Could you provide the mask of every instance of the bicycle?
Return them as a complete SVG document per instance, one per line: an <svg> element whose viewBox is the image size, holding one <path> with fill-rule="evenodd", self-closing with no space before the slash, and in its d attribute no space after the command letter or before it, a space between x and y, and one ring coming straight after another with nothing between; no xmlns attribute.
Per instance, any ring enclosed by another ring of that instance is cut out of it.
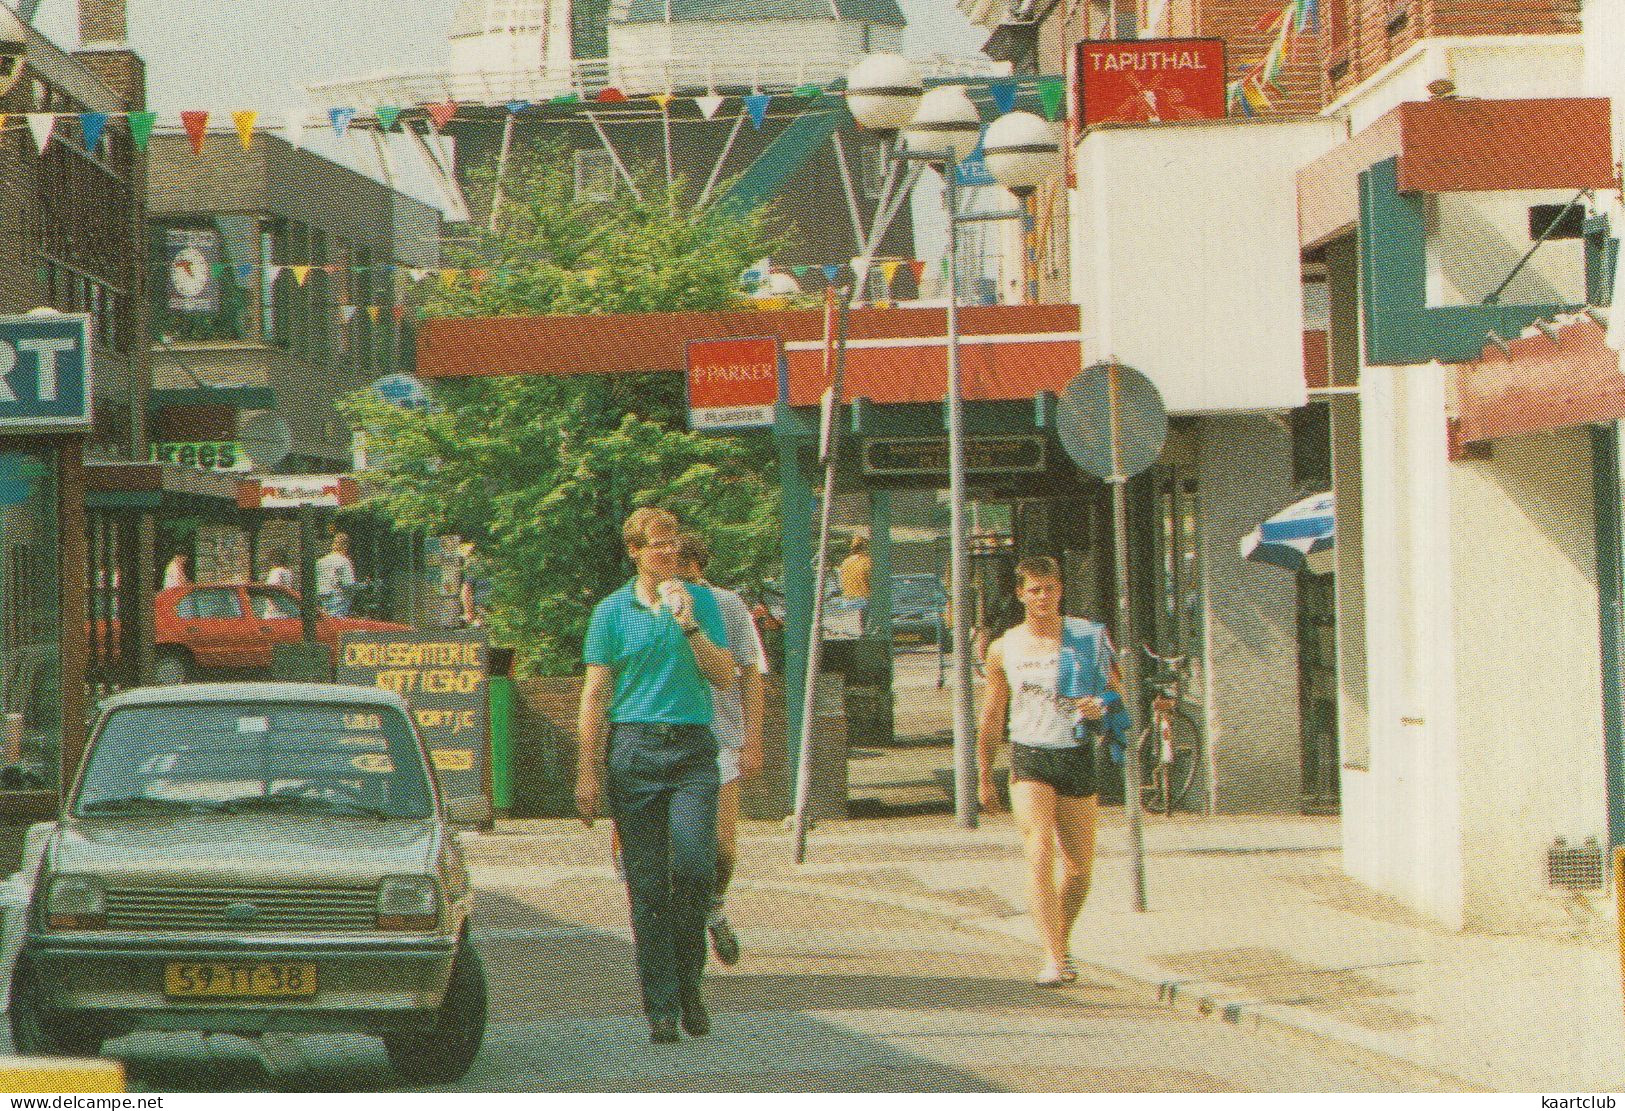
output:
<svg viewBox="0 0 1625 1111"><path fill-rule="evenodd" d="M1141 802L1147 812L1170 815L1186 801L1202 759L1201 732L1194 719L1180 707L1180 698L1189 663L1189 656L1161 656L1145 645L1143 649L1157 670L1143 683L1151 695L1152 721L1140 735L1137 749L1142 767Z"/></svg>

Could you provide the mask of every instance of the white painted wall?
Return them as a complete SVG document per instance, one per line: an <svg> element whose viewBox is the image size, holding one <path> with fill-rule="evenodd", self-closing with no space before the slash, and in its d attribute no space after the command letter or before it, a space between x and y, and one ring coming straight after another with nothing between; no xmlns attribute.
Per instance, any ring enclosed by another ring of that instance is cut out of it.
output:
<svg viewBox="0 0 1625 1111"><path fill-rule="evenodd" d="M1466 924L1477 929L1513 930L1560 923L1566 915L1548 893L1544 873L1545 851L1557 835L1578 846L1588 834L1606 845L1606 800L1591 446L1584 428L1498 440L1489 459L1451 465L1451 573L1458 605L1454 614L1458 740L1461 757Z"/></svg>
<svg viewBox="0 0 1625 1111"><path fill-rule="evenodd" d="M1169 412L1192 413L1291 408L1305 404L1301 334L1303 314L1297 223L1296 170L1343 139L1344 127L1331 119L1257 122L1229 122L1095 129L1077 148L1077 187L1071 196L1073 296L1095 336L1085 344L1085 362L1114 357L1142 371L1160 386Z"/></svg>
<svg viewBox="0 0 1625 1111"><path fill-rule="evenodd" d="M1343 770L1344 869L1353 877L1456 929L1465 924L1459 757L1456 750L1455 643L1451 635L1452 595L1449 556L1450 475L1445 433L1446 371L1436 365L1415 367L1366 367L1361 381L1361 413L1368 701L1369 767ZM1339 636L1358 635L1358 631L1339 628Z"/></svg>
<svg viewBox="0 0 1625 1111"><path fill-rule="evenodd" d="M1439 37L1421 40L1326 109L1324 116L1347 116L1351 133L1358 133L1401 103L1429 99L1427 84L1443 77L1455 82L1458 96L1483 98L1561 97L1583 95L1585 62L1581 35L1493 35L1461 37Z"/></svg>

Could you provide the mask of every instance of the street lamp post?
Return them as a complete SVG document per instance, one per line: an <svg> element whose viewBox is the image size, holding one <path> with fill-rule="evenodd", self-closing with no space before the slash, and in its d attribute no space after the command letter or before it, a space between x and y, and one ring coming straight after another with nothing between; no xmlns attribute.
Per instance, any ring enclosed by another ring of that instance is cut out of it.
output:
<svg viewBox="0 0 1625 1111"><path fill-rule="evenodd" d="M958 166L974 152L982 135L980 114L963 86L945 85L920 93L921 82L908 61L893 55L870 55L855 67L848 80L848 108L861 125L884 134L902 130L904 136L893 157L929 163L942 173L948 224L947 267L946 380L948 464L950 497L950 600L955 617L953 631L953 731L956 821L962 828L975 828L978 810L973 691L971 682L966 478L964 417L960 365L958 305L958 227L967 222L1020 217L1021 213L981 213L962 215L958 209ZM1012 113L988 128L988 136L1010 134L998 148L984 146L990 174L1017 194L1030 193L1051 171L1058 146L1052 136L1042 150L1027 123L1006 124L1011 116L1029 117L1047 134L1047 124L1028 113Z"/></svg>

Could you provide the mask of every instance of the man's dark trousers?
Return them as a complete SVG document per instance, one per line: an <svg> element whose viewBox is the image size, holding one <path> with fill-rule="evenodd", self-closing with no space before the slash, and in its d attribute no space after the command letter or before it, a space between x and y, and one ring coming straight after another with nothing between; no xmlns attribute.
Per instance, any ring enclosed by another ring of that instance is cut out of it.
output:
<svg viewBox="0 0 1625 1111"><path fill-rule="evenodd" d="M619 833L629 894L638 968L647 1015L676 1018L684 995L696 999L707 955L706 927L715 879L718 778L717 743L706 726L617 723L613 728L607 762L608 803Z"/></svg>

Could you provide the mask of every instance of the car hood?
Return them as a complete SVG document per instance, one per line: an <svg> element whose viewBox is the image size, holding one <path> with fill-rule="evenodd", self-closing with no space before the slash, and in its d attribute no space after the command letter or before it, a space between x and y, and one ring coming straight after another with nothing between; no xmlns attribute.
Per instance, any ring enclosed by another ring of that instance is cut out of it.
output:
<svg viewBox="0 0 1625 1111"><path fill-rule="evenodd" d="M283 814L202 814L181 816L69 819L56 830L50 849L53 871L96 874L107 880L154 883L172 881L194 884L333 886L375 883L382 875L420 873L432 868L439 846L438 826L433 820L399 820Z"/></svg>

